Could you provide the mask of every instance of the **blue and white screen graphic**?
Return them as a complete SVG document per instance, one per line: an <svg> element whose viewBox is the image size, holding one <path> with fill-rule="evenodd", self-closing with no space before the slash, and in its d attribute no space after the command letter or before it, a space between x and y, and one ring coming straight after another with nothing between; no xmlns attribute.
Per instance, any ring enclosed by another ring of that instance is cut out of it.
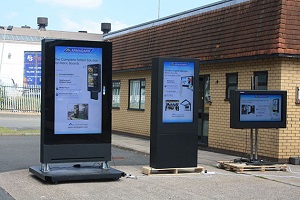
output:
<svg viewBox="0 0 300 200"><path fill-rule="evenodd" d="M54 134L102 134L102 95L99 91L97 100L91 98L91 93L88 89L88 66L95 65L102 67L102 48L55 46L55 101ZM98 74L94 77L98 77L102 83L102 74Z"/></svg>
<svg viewBox="0 0 300 200"><path fill-rule="evenodd" d="M194 90L194 62L164 62L163 87L163 109L162 113L163 113L162 119L163 123L193 123L193 110L194 104L193 100Z"/></svg>
<svg viewBox="0 0 300 200"><path fill-rule="evenodd" d="M244 122L259 121L274 122L278 121L279 122L281 121L282 111L282 95L272 94L268 94L264 95L264 94L259 95L255 94L240 94L240 121Z"/></svg>
<svg viewBox="0 0 300 200"><path fill-rule="evenodd" d="M23 82L25 87L30 86L36 86L40 87L41 85L41 52L36 51L25 51L24 54L24 73Z"/></svg>

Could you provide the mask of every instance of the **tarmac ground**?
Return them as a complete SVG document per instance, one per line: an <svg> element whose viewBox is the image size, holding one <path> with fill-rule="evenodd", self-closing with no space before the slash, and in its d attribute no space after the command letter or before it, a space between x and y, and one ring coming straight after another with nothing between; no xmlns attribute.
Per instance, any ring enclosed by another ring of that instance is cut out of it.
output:
<svg viewBox="0 0 300 200"><path fill-rule="evenodd" d="M206 151L198 150L198 165L202 167L212 174L198 173L158 174L145 175L141 173L143 165L117 165L111 167L124 172L128 175L116 181L92 181L68 182L56 184L52 184L42 181L25 169L0 173L0 193L4 194L2 197L6 200L16 199L17 200L41 200L46 200L50 199L61 200L110 199L170 199L249 199L281 199L298 200L300 195L300 165L288 165L288 171L247 171L238 174L232 171L227 171L217 167L217 161L234 160L234 156ZM142 154L149 155L150 150L150 141L148 140L113 134L112 139L112 145L121 149L135 151Z"/></svg>

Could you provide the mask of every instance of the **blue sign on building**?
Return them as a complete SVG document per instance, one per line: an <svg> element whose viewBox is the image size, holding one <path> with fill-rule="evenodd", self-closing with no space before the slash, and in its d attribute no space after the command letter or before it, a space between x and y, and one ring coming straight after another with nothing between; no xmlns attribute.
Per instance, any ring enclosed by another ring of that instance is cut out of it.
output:
<svg viewBox="0 0 300 200"><path fill-rule="evenodd" d="M39 51L25 51L24 54L24 73L23 82L24 86L41 86L41 52Z"/></svg>

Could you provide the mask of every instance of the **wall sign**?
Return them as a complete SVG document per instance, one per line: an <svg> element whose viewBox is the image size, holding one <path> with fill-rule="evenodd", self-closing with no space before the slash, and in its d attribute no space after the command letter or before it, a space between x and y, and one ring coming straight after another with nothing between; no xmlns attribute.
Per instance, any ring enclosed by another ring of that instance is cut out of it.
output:
<svg viewBox="0 0 300 200"><path fill-rule="evenodd" d="M24 72L23 83L25 87L28 86L41 86L41 52L39 51L25 51L24 54Z"/></svg>

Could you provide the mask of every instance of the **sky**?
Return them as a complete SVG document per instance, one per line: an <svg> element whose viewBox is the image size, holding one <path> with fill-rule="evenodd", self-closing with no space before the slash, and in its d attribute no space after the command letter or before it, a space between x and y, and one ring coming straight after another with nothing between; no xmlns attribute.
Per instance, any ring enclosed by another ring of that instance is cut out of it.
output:
<svg viewBox="0 0 300 200"><path fill-rule="evenodd" d="M11 25L15 27L20 27L26 25L34 29L38 29L37 22L37 17L48 17L48 23L47 30L69 31L73 32L86 31L90 33L101 33L101 23L111 23L112 31L115 31L147 22L206 5L221 1L219 0L2 0L0 5L1 9L0 16L0 26L6 26Z"/></svg>

